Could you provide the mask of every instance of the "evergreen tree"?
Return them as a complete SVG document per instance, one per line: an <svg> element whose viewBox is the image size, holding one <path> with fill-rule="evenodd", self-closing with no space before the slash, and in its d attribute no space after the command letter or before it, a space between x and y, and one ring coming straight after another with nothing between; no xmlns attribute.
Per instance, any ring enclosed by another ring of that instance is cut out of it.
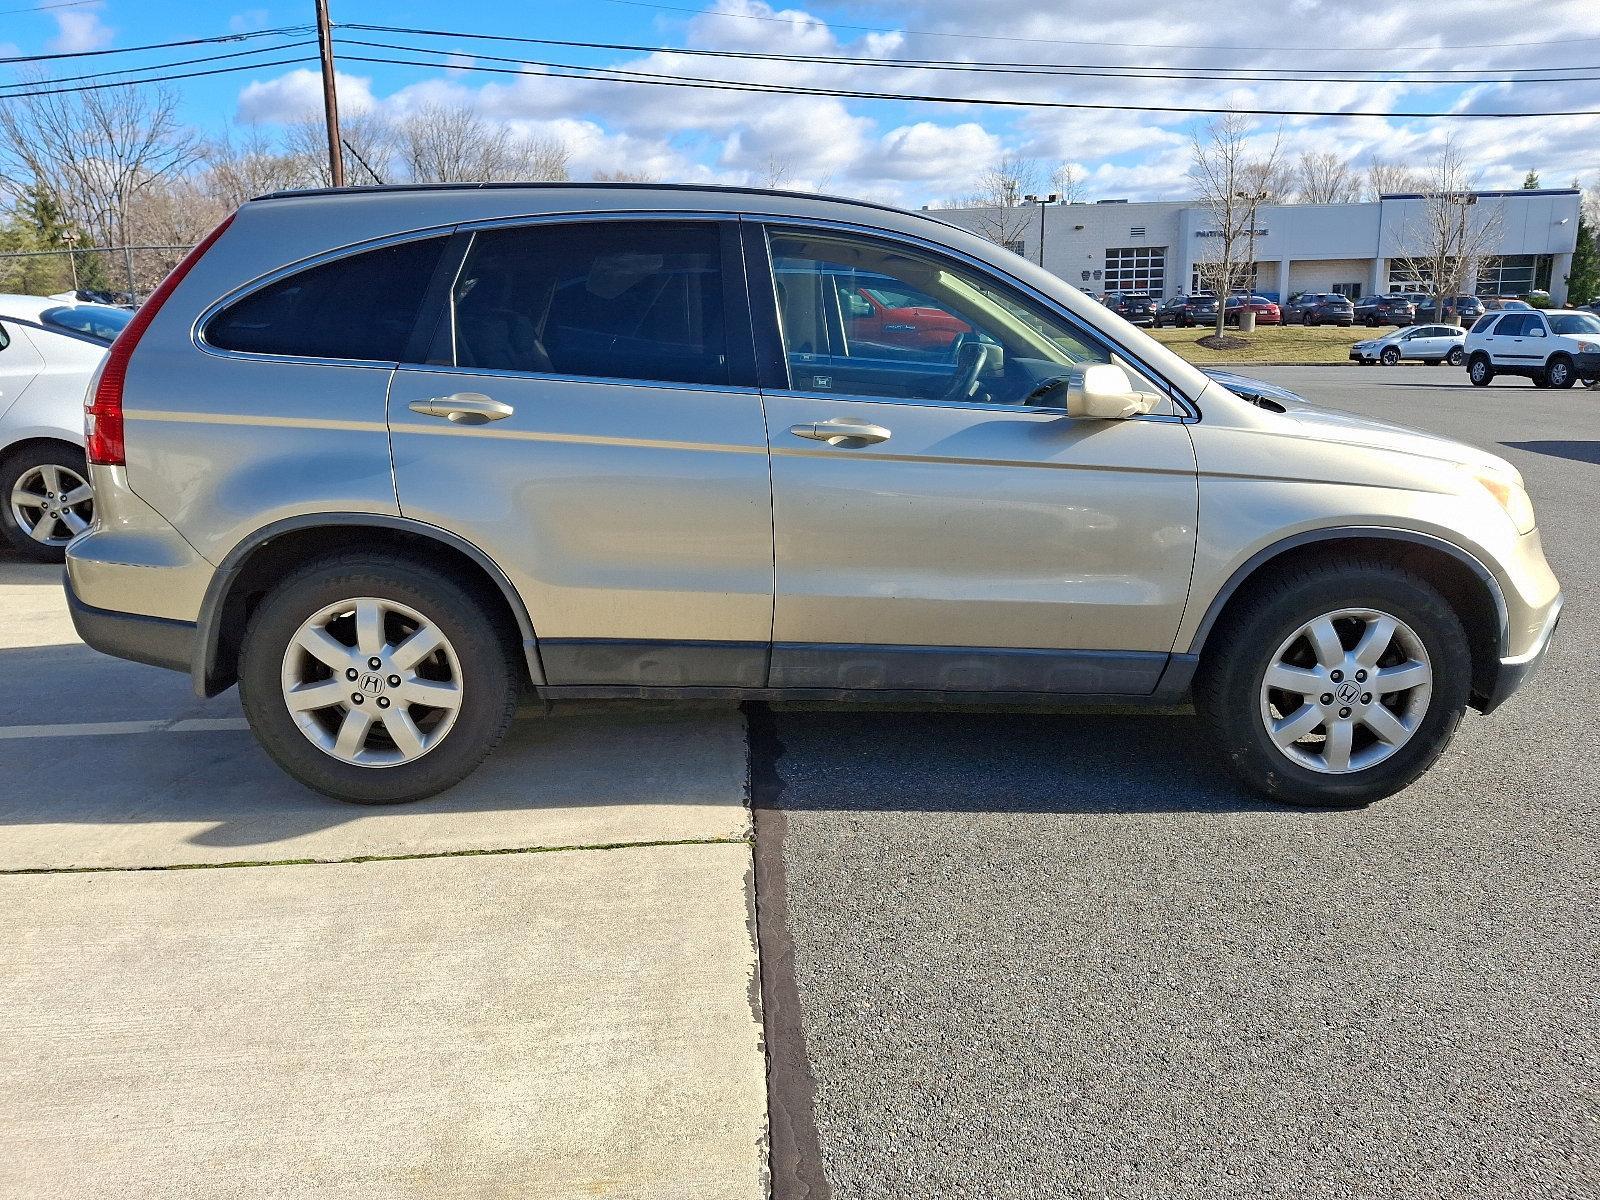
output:
<svg viewBox="0 0 1600 1200"><path fill-rule="evenodd" d="M1522 190L1535 190L1541 188L1540 178L1538 172L1531 168L1526 174L1522 186Z"/></svg>
<svg viewBox="0 0 1600 1200"><path fill-rule="evenodd" d="M1567 303L1573 305L1586 304L1600 299L1600 232L1589 222L1587 214L1579 216L1576 244L1567 280L1568 286Z"/></svg>

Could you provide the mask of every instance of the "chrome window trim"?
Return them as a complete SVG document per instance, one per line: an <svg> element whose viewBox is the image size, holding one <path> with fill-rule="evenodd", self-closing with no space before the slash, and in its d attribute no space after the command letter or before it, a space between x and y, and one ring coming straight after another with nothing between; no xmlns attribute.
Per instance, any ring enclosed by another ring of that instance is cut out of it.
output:
<svg viewBox="0 0 1600 1200"><path fill-rule="evenodd" d="M951 408L976 413L990 412L1028 414L1064 419L1071 419L1062 407L1031 406L857 394L853 393L808 391L796 389L763 389L762 394L769 396L813 400L824 400L858 404L888 404L920 408ZM1129 421L1144 421L1188 424L1192 419L1178 413L1151 413L1123 419Z"/></svg>
<svg viewBox="0 0 1600 1200"><path fill-rule="evenodd" d="M1197 403L1160 372L1106 333L1025 282L985 261L945 244L898 231L823 218L778 216L745 212L740 218L764 225L783 225L855 233L882 240L897 242L957 260L983 273L996 277L1071 325L1088 331L1094 340L1106 343L1136 366L1149 379L1163 389L1168 400L1180 410L1178 414L1147 414L1127 419L1138 420L1198 421L1201 416ZM1019 408L1023 411L1060 411L1048 408L992 405L992 409ZM790 389L769 389L770 394L815 395ZM860 401L876 400L893 401L893 397L859 397ZM932 406L949 402L928 401ZM822 398L839 398L824 393Z"/></svg>
<svg viewBox="0 0 1600 1200"><path fill-rule="evenodd" d="M396 373L433 373L517 380L656 388L675 391L694 391L746 395L756 395L761 390L752 385L683 383L658 380L573 375L548 372L528 372L503 369L468 367L453 365L401 362L392 366Z"/></svg>

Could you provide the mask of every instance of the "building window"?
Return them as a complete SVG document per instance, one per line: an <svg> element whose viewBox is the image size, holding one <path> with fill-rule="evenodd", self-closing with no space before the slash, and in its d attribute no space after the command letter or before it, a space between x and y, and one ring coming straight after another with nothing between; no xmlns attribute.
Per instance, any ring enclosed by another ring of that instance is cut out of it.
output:
<svg viewBox="0 0 1600 1200"><path fill-rule="evenodd" d="M1345 297L1353 301L1361 298L1363 286L1360 282L1336 283L1332 289L1334 293Z"/></svg>
<svg viewBox="0 0 1600 1200"><path fill-rule="evenodd" d="M1022 256L1025 252L1025 243L1021 240L1008 240L1002 243L1003 248Z"/></svg>
<svg viewBox="0 0 1600 1200"><path fill-rule="evenodd" d="M1221 278L1221 263L1199 263L1194 269L1191 279L1190 293L1220 294L1225 291L1229 294L1259 291L1260 264L1235 263L1232 268L1233 284L1232 288L1223 288Z"/></svg>
<svg viewBox="0 0 1600 1200"><path fill-rule="evenodd" d="M1500 257L1487 261L1479 267L1476 290L1479 295L1525 296L1535 289L1548 289L1552 268L1552 257L1548 255L1514 255Z"/></svg>
<svg viewBox="0 0 1600 1200"><path fill-rule="evenodd" d="M1165 295L1165 247L1130 247L1107 249L1106 254L1104 276L1106 290L1143 293L1159 297Z"/></svg>

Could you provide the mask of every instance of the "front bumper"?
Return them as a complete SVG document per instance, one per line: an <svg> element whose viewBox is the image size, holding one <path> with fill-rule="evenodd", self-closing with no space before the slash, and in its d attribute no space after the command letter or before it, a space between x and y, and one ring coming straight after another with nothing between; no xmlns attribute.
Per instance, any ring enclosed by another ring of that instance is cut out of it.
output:
<svg viewBox="0 0 1600 1200"><path fill-rule="evenodd" d="M1527 652L1513 657L1500 659L1486 693L1475 698L1482 713L1489 714L1518 690L1533 674L1546 653L1562 613L1564 597L1559 594L1552 603L1544 623L1533 645Z"/></svg>
<svg viewBox="0 0 1600 1200"><path fill-rule="evenodd" d="M1579 378L1586 381L1592 381L1600 377L1600 352L1574 354L1576 371Z"/></svg>
<svg viewBox="0 0 1600 1200"><path fill-rule="evenodd" d="M69 613L79 637L93 649L117 657L186 673L190 673L197 628L196 624L165 618L96 608L85 603L78 597L68 576L64 581Z"/></svg>

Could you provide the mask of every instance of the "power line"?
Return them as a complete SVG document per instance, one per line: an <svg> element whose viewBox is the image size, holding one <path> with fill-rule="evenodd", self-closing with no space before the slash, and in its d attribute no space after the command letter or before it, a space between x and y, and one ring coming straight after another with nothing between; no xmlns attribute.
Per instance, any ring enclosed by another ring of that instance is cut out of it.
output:
<svg viewBox="0 0 1600 1200"><path fill-rule="evenodd" d="M1600 82L1600 75L1544 76L1523 79L1504 76L1442 79L1346 79L1346 75L1399 74L1380 70L1334 72L1321 75L1307 75L1290 68L1175 68L1096 64L1069 64L966 62L936 59L906 59L835 55L804 55L749 51L729 51L617 43L603 43L354 23L339 25L340 29L385 32L430 38L469 39L581 49L754 61L1050 77L1075 77L1261 83L1317 82L1395 84L1420 87L1527 83ZM347 44L433 54L429 48L340 37ZM1529 71L1600 71L1600 66L1534 68ZM521 62L525 60L477 54L493 61ZM1458 74L1453 69L1426 72L1430 74ZM1473 68L1458 73L1471 76Z"/></svg>
<svg viewBox="0 0 1600 1200"><path fill-rule="evenodd" d="M30 5L25 8L0 8L0 16L10 16L14 13L44 13L52 8L83 8L83 5L97 5L102 0L60 0L52 5Z"/></svg>
<svg viewBox="0 0 1600 1200"><path fill-rule="evenodd" d="M521 68L400 59L374 56L343 55L347 61L511 75L579 79L602 82L781 95L793 95L915 103L966 105L1033 109L1163 113L1187 115L1240 115L1290 117L1503 119L1600 115L1600 109L1514 112L1486 111L1357 111L1314 109L1245 108L1196 105L1152 105L1128 103L1099 103L932 95L747 82L697 76L671 76L614 68L538 60L499 59L527 64ZM420 55L433 51L411 50Z"/></svg>
<svg viewBox="0 0 1600 1200"><path fill-rule="evenodd" d="M223 61L230 59L302 48L317 44L314 38L294 42L153 64L91 73L77 76L30 79L0 84L0 99L13 94L11 89L51 87L60 84L111 79L151 71L165 70L182 66ZM135 84L149 80L123 78L122 83Z"/></svg>
<svg viewBox="0 0 1600 1200"><path fill-rule="evenodd" d="M238 42L271 36L304 34L312 31L313 26L302 25L270 29L125 47L82 51L0 57L0 66L9 66L29 63L143 52L151 50L179 48L198 45ZM85 2L98 2L98 0L85 0Z"/></svg>
<svg viewBox="0 0 1600 1200"><path fill-rule="evenodd" d="M317 61L316 56L302 56L293 58L266 61L198 71L185 72L134 80L121 79L98 83L87 83L65 88L35 88L31 90L4 93L3 98L8 100L47 95L66 94L151 83L212 76L261 69L270 67L302 65Z"/></svg>
<svg viewBox="0 0 1600 1200"><path fill-rule="evenodd" d="M907 35L912 36L1047 45L1098 46L1115 48L1225 51L1272 51L1288 53L1319 53L1324 51L1358 53L1395 51L1416 52L1562 46L1577 42L1600 41L1600 37L1567 37L1550 41L1524 42L1468 43L1428 46L1364 46L1342 47L1217 45L1162 43L1134 43L1065 39L1055 39L902 29L845 24L816 20L817 26L858 32ZM792 21L784 17L747 13L708 12L701 9L636 0L603 0L608 3L722 19L753 20L792 26Z"/></svg>

